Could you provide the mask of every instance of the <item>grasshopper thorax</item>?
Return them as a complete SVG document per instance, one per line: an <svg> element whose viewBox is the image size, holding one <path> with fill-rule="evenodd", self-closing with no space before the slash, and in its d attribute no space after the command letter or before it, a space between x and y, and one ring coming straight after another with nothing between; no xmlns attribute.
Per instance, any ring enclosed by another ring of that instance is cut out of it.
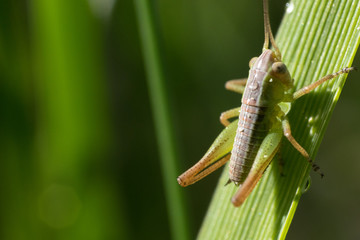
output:
<svg viewBox="0 0 360 240"><path fill-rule="evenodd" d="M273 107L282 100L286 91L292 87L292 81L289 73L287 69L285 64L281 62L276 60L276 53L269 49L265 49L261 55L254 61L254 59L250 60L251 69L250 69L248 81L242 99L242 103L247 105L259 107Z"/></svg>

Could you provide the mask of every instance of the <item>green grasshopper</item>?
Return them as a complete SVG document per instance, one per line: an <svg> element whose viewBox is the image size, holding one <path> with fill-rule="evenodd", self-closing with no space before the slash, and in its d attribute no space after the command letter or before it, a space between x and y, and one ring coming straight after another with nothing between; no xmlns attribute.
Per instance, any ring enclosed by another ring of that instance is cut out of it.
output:
<svg viewBox="0 0 360 240"><path fill-rule="evenodd" d="M327 75L311 84L294 92L293 80L285 65L281 60L281 54L273 36L270 25L267 0L263 0L264 16L265 39L262 54L258 57L252 58L249 63L250 70L248 78L228 81L225 86L228 90L243 94L241 107L232 109L222 113L220 117L221 123L226 127L219 135L201 160L183 174L179 176L177 180L180 185L184 187L194 183L211 173L223 165L230 159L229 170L229 179L228 183L233 182L240 187L232 199L233 205L237 207L243 204L258 182L279 149L283 134L293 146L309 163L314 171L323 176L318 167L312 160L307 152L293 137L287 115L290 110L291 102L305 95L323 83L340 75L352 71L354 67L344 68L337 72ZM229 119L238 116L239 119L230 123ZM272 46L275 50L269 50L269 39Z"/></svg>

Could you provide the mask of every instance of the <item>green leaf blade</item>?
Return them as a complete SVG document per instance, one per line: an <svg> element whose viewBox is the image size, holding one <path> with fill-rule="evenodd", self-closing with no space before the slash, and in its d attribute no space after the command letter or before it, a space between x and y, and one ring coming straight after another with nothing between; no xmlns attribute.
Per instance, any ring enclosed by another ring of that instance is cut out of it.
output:
<svg viewBox="0 0 360 240"><path fill-rule="evenodd" d="M309 176L310 167L303 157L284 139L281 154L285 164L284 171L285 177L281 177L279 165L275 158L258 185L242 207L234 208L231 204L230 199L238 188L234 186L223 187L228 177L228 168L225 168L218 185L202 227L197 239L284 239ZM293 11L288 11L285 15L277 35L276 41L283 55L283 60L295 80L295 90L305 86L330 73L335 72L351 65L360 41L360 8L359 1L303 1L297 0L289 2L294 6ZM292 107L289 116L293 134L300 144L315 158L329 120L346 79L346 74L326 83L314 91L295 102Z"/></svg>

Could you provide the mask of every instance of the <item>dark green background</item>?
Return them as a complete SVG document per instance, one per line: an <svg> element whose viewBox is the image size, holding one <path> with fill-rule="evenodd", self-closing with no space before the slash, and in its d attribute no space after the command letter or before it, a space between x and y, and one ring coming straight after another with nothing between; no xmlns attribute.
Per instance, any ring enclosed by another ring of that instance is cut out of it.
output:
<svg viewBox="0 0 360 240"><path fill-rule="evenodd" d="M155 135L133 1L103 1L95 8L94 1L76 0L2 0L0 6L0 239L171 239L160 164ZM263 38L262 1L234 1L193 0L171 1L160 0L153 2L165 75L167 92L179 158L179 175L199 159L222 128L218 119L221 112L240 105L241 96L223 89L226 80L247 76L249 59L261 53ZM303 196L288 235L288 239L360 239L360 209L359 160L360 126L359 73L351 72L316 159L326 176L322 181L315 173L310 190ZM181 191L185 194L192 239L196 236L207 208L220 171L200 182ZM274 0L270 2L270 15L273 29L277 29L285 9L286 1ZM353 64L360 67L359 56Z"/></svg>

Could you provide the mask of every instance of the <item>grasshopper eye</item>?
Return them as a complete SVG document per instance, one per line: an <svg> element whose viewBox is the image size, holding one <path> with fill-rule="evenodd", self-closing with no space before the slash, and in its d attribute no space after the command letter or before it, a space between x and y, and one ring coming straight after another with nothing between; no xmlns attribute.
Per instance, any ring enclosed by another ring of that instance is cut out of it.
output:
<svg viewBox="0 0 360 240"><path fill-rule="evenodd" d="M283 62L276 62L272 64L271 75L280 80L286 87L288 89L292 87L293 87L293 81L288 70L286 66Z"/></svg>
<svg viewBox="0 0 360 240"><path fill-rule="evenodd" d="M254 57L250 60L249 65L249 67L252 68L252 67L255 63L258 58L259 57Z"/></svg>
<svg viewBox="0 0 360 240"><path fill-rule="evenodd" d="M276 75L280 74L284 74L288 72L287 69L286 65L282 62L276 62L272 64L272 69L273 73L277 74Z"/></svg>

